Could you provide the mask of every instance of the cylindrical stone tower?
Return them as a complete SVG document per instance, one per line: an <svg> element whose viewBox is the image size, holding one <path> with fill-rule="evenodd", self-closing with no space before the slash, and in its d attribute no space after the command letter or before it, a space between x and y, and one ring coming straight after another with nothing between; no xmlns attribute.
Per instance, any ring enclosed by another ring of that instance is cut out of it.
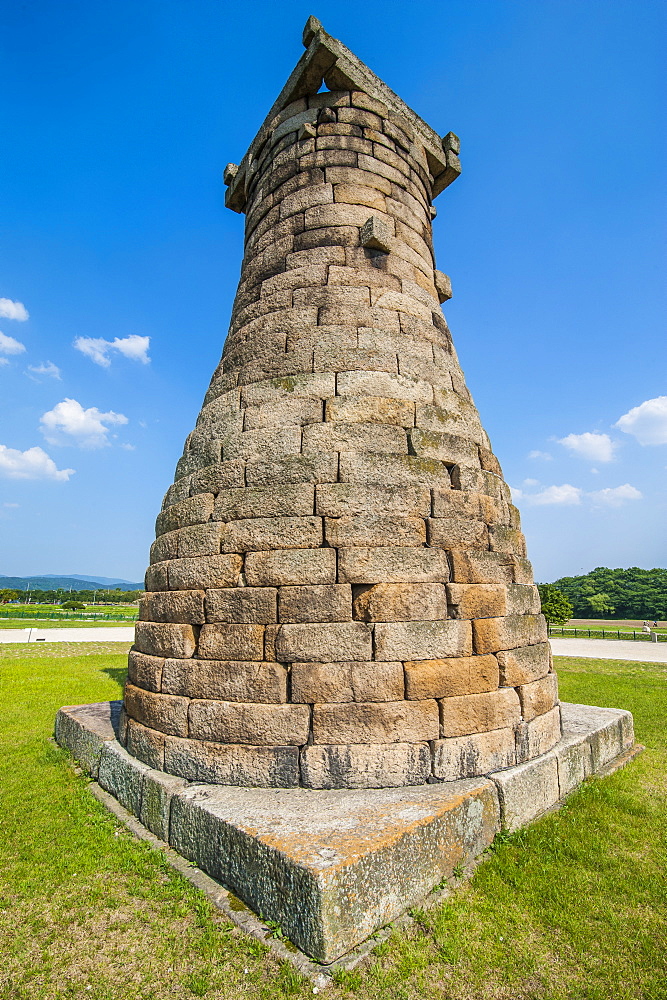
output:
<svg viewBox="0 0 667 1000"><path fill-rule="evenodd" d="M126 749L145 763L191 780L257 786L330 788L404 785L481 775L541 755L560 739L560 718L545 626L515 507L462 375L440 305L450 294L448 277L433 268L432 199L459 174L458 139L451 132L444 141L312 17L304 34L305 53L240 165L225 171L228 206L246 215L246 249L229 332L219 364L159 515L125 693Z"/></svg>

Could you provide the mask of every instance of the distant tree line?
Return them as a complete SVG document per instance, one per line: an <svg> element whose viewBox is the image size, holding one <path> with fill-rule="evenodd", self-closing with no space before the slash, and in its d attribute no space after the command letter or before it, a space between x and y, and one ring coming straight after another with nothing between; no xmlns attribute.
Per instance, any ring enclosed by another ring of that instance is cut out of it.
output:
<svg viewBox="0 0 667 1000"><path fill-rule="evenodd" d="M627 569L599 567L585 575L566 577L555 580L551 586L562 593L573 607L572 618L598 618L613 617L619 619L667 619L667 569L655 569L647 570L635 567Z"/></svg>
<svg viewBox="0 0 667 1000"><path fill-rule="evenodd" d="M130 603L139 599L144 591L127 591L115 589L105 590L79 590L72 592L61 590L9 590L0 590L0 603L6 603L12 601L26 602L42 604L62 604L73 600L87 604L94 603Z"/></svg>

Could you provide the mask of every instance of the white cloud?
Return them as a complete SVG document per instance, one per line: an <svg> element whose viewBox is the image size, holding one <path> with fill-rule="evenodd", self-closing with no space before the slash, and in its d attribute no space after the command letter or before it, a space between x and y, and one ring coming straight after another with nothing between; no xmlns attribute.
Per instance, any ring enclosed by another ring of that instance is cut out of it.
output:
<svg viewBox="0 0 667 1000"><path fill-rule="evenodd" d="M12 355L23 353L26 349L22 343L10 336L8 336L0 332L0 353Z"/></svg>
<svg viewBox="0 0 667 1000"><path fill-rule="evenodd" d="M638 500L643 498L642 494L638 489L627 483L614 488L607 488L589 493L588 496L595 502L616 507L620 506L627 501Z"/></svg>
<svg viewBox="0 0 667 1000"><path fill-rule="evenodd" d="M43 375L51 377L58 380L61 380L61 371L55 364L50 361L49 361L37 366L28 366L28 370L38 375Z"/></svg>
<svg viewBox="0 0 667 1000"><path fill-rule="evenodd" d="M667 396L661 396L644 401L638 406L632 408L618 420L614 426L618 427L623 432L634 436L641 445L652 445L667 444Z"/></svg>
<svg viewBox="0 0 667 1000"><path fill-rule="evenodd" d="M6 502L2 504L4 508L19 508L20 504L12 502Z"/></svg>
<svg viewBox="0 0 667 1000"><path fill-rule="evenodd" d="M136 450L136 446L130 443L122 443L121 442L120 447L125 450L132 451Z"/></svg>
<svg viewBox="0 0 667 1000"><path fill-rule="evenodd" d="M613 460L615 445L607 434L592 432L586 432L582 434L569 434L557 442L575 454L586 459L599 462L609 462Z"/></svg>
<svg viewBox="0 0 667 1000"><path fill-rule="evenodd" d="M560 486L554 485L545 488L537 494L523 495L526 502L532 505L580 505L583 491L579 488L566 483Z"/></svg>
<svg viewBox="0 0 667 1000"><path fill-rule="evenodd" d="M112 342L101 338L79 337L74 340L73 347L88 357L95 363L103 367L108 367L112 364L109 355L112 351L116 351L125 357L146 364L150 362L148 355L150 343L150 337L144 337L137 335L131 335L124 338L115 338Z"/></svg>
<svg viewBox="0 0 667 1000"><path fill-rule="evenodd" d="M20 321L25 321L29 318L29 314L23 303L5 298L0 298L0 317Z"/></svg>
<svg viewBox="0 0 667 1000"><path fill-rule="evenodd" d="M6 358L0 357L0 366L5 366L9 365L9 360Z"/></svg>
<svg viewBox="0 0 667 1000"><path fill-rule="evenodd" d="M528 459L539 459L543 460L548 461L552 460L552 456L550 453L539 450L532 450L528 455Z"/></svg>
<svg viewBox="0 0 667 1000"><path fill-rule="evenodd" d="M44 413L40 419L42 433L51 444L69 444L73 443L85 448L99 448L109 444L107 436L110 425L122 425L128 423L128 418L122 414L111 411L104 413L94 406L85 410L77 400L66 398L51 410Z"/></svg>
<svg viewBox="0 0 667 1000"><path fill-rule="evenodd" d="M530 487L540 485L540 481L532 478L525 478L522 485Z"/></svg>
<svg viewBox="0 0 667 1000"><path fill-rule="evenodd" d="M70 469L59 470L55 463L41 447L32 447L23 452L19 450L0 445L0 473L11 479L51 479L59 481L67 481L76 470Z"/></svg>

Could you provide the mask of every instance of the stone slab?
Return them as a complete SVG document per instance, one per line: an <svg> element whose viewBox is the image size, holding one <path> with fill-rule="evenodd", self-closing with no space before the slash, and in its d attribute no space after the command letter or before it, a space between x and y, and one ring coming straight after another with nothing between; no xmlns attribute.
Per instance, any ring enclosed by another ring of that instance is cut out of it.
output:
<svg viewBox="0 0 667 1000"><path fill-rule="evenodd" d="M553 808L589 774L605 774L629 761L633 753L632 716L623 710L562 704L563 736L555 748L530 762L493 771L483 776L408 787L363 789L251 788L194 783L155 770L128 754L116 740L120 702L62 708L56 719L56 737L121 805L183 856L231 889L265 920L276 921L295 946L322 964L331 964L422 899L461 862L466 864L482 852L501 828L516 830Z"/></svg>
<svg viewBox="0 0 667 1000"><path fill-rule="evenodd" d="M192 787L172 802L171 844L177 851L226 884L261 915L270 915L299 948L323 963L329 963L421 899L436 884L449 874L455 865L473 858L490 844L499 827L498 803L492 783L486 779L469 779L461 782L408 788L360 790L257 789Z"/></svg>

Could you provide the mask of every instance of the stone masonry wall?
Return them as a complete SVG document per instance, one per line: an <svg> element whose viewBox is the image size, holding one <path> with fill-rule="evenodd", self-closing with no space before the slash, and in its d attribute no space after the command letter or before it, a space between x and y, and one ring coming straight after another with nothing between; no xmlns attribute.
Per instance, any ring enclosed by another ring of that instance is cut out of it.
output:
<svg viewBox="0 0 667 1000"><path fill-rule="evenodd" d="M380 787L480 775L543 754L560 739L560 713L546 630L516 510L458 364L440 302L448 296L446 277L433 268L431 182L425 151L408 122L365 93L344 91L305 97L284 108L250 164L246 208L246 251L225 349L158 519L125 695L127 749L150 765L192 780L261 786Z"/></svg>

